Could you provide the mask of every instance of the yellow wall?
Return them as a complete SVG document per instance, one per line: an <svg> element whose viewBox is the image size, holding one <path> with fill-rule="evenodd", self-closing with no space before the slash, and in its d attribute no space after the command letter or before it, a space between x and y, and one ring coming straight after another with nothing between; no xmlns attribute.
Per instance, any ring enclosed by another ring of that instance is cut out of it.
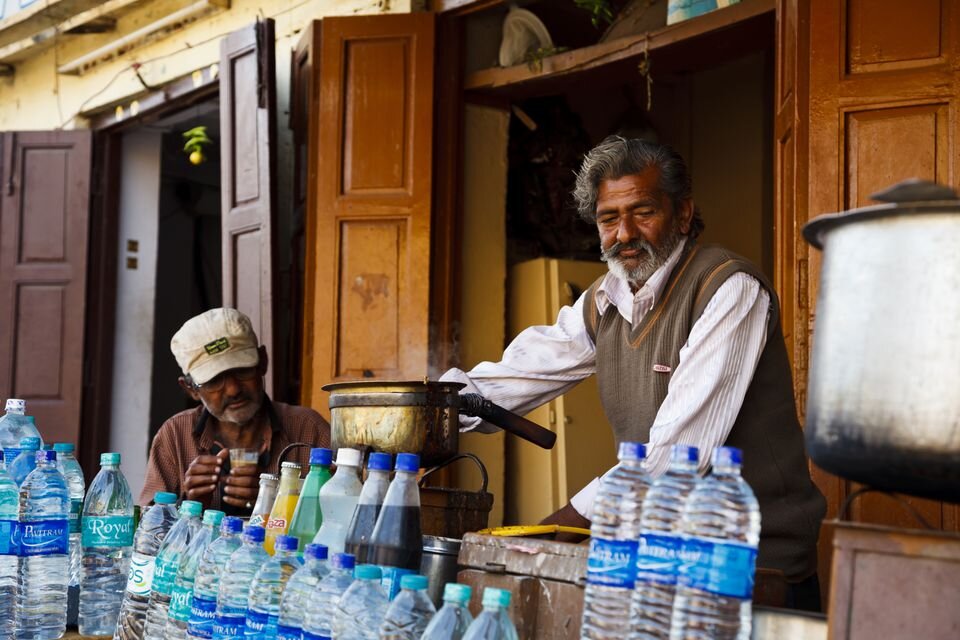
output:
<svg viewBox="0 0 960 640"><path fill-rule="evenodd" d="M276 18L277 67L289 66L289 51L297 41L300 32L311 20L331 15L351 15L387 12L398 13L409 12L415 0L232 0L230 8L201 19L160 39L134 48L123 55L99 64L80 76L57 74L56 68L194 1L190 0L153 0L119 19L116 31L104 34L61 35L61 43L17 64L13 78L0 78L0 130L79 128L86 126L78 112L126 101L145 90L129 67L134 61L143 63L140 72L147 85L160 85L218 61L221 36L254 22L259 15Z"/></svg>

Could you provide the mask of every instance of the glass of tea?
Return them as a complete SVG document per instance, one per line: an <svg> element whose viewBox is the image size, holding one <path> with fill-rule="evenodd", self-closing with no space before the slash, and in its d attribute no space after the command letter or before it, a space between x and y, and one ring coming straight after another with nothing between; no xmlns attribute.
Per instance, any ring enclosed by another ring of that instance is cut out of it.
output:
<svg viewBox="0 0 960 640"><path fill-rule="evenodd" d="M230 448L229 453L230 462L232 468L238 468L242 466L256 466L258 462L259 453L256 449L238 448Z"/></svg>

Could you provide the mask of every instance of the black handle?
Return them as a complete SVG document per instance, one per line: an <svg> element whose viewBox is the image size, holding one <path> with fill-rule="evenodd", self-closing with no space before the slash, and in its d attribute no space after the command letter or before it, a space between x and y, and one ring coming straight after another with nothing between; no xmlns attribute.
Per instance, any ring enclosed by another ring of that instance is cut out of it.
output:
<svg viewBox="0 0 960 640"><path fill-rule="evenodd" d="M460 404L459 411L465 415L478 417L538 446L545 449L552 449L556 441L556 434L535 423L507 410L477 394L463 394L459 396Z"/></svg>
<svg viewBox="0 0 960 640"><path fill-rule="evenodd" d="M476 455L469 453L460 453L424 472L418 483L421 488L425 488L425 482L429 476L440 469L448 466L454 462L463 459L470 459L478 466L482 479L482 485L479 493L486 494L488 485L488 474L485 466Z"/></svg>

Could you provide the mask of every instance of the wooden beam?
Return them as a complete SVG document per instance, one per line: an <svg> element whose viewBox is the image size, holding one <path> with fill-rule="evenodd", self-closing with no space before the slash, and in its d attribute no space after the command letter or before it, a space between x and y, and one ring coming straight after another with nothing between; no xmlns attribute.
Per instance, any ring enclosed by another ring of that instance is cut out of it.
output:
<svg viewBox="0 0 960 640"><path fill-rule="evenodd" d="M431 0L430 5L430 10L437 13L445 13L449 12L453 15L464 15L503 5L506 4L506 0Z"/></svg>

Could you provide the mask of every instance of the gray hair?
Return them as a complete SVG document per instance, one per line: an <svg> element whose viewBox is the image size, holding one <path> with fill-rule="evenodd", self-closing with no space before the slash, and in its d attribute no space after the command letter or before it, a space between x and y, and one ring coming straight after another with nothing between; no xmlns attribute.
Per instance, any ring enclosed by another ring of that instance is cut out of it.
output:
<svg viewBox="0 0 960 640"><path fill-rule="evenodd" d="M675 213L683 201L692 198L692 183L686 163L680 155L669 146L640 139L627 139L617 135L608 137L586 154L577 176L573 194L580 217L591 224L595 222L598 188L603 181L640 173L652 165L659 169L659 186L670 197ZM705 226L699 210L695 208L688 237L694 239L701 233Z"/></svg>

